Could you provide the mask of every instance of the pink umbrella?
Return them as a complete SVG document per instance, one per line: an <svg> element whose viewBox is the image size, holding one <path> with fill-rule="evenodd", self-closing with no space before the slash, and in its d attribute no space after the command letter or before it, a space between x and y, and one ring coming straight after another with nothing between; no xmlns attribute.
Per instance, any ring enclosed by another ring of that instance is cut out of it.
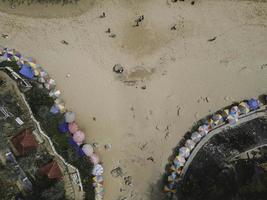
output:
<svg viewBox="0 0 267 200"><path fill-rule="evenodd" d="M72 134L76 133L79 129L78 124L76 122L72 122L68 124L68 128L70 133Z"/></svg>
<svg viewBox="0 0 267 200"><path fill-rule="evenodd" d="M73 140L79 145L80 145L84 142L85 138L85 136L84 132L80 131L78 131L74 133L73 136Z"/></svg>
<svg viewBox="0 0 267 200"><path fill-rule="evenodd" d="M100 161L98 156L94 153L93 154L88 157L90 157L90 161L95 165L99 163L99 161Z"/></svg>

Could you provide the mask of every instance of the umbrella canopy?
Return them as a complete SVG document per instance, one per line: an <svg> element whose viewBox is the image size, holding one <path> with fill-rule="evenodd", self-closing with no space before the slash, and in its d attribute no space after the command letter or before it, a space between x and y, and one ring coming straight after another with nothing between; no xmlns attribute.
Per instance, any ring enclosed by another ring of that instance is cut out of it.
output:
<svg viewBox="0 0 267 200"><path fill-rule="evenodd" d="M249 113L250 109L249 110L249 105L245 102L241 102L238 106L239 109L241 114L245 114Z"/></svg>
<svg viewBox="0 0 267 200"><path fill-rule="evenodd" d="M73 136L73 140L79 145L80 145L84 142L85 138L85 134L81 131L78 131L74 133Z"/></svg>
<svg viewBox="0 0 267 200"><path fill-rule="evenodd" d="M94 153L89 156L90 157L90 161L95 165L99 163L100 161L99 157Z"/></svg>
<svg viewBox="0 0 267 200"><path fill-rule="evenodd" d="M58 98L60 96L61 92L62 91L58 90L54 89L55 90L51 90L49 93L49 96L53 98Z"/></svg>
<svg viewBox="0 0 267 200"><path fill-rule="evenodd" d="M228 116L230 111L228 110L230 109L226 109L222 111L222 116L224 120L226 120Z"/></svg>
<svg viewBox="0 0 267 200"><path fill-rule="evenodd" d="M258 109L260 105L259 106L259 101L256 99L253 98L249 100L248 103L250 110L254 110Z"/></svg>
<svg viewBox="0 0 267 200"><path fill-rule="evenodd" d="M223 123L224 121L222 115L217 113L218 114L213 115L212 117L214 125L219 125Z"/></svg>
<svg viewBox="0 0 267 200"><path fill-rule="evenodd" d="M231 124L235 124L238 120L238 119L237 115L230 115L227 117L227 121Z"/></svg>
<svg viewBox="0 0 267 200"><path fill-rule="evenodd" d="M71 123L71 122L75 121L76 115L74 112L70 111L68 112L66 112L65 115L65 120L67 123Z"/></svg>
<svg viewBox="0 0 267 200"><path fill-rule="evenodd" d="M233 106L230 110L230 114L233 115L238 115L240 111L239 110L238 106Z"/></svg>
<svg viewBox="0 0 267 200"><path fill-rule="evenodd" d="M76 133L79 129L78 124L76 122L72 122L68 124L68 128L70 133L72 134Z"/></svg>
<svg viewBox="0 0 267 200"><path fill-rule="evenodd" d="M50 78L48 79L47 80L44 85L46 86L44 87L48 90L51 90L55 88L56 84L55 80Z"/></svg>
<svg viewBox="0 0 267 200"><path fill-rule="evenodd" d="M82 150L86 156L90 156L94 153L94 149L93 149L92 145L88 144L84 144L82 148Z"/></svg>
<svg viewBox="0 0 267 200"><path fill-rule="evenodd" d="M188 149L193 150L195 146L196 145L194 141L190 139L188 139L187 141L186 139L185 147L190 148Z"/></svg>
<svg viewBox="0 0 267 200"><path fill-rule="evenodd" d="M68 126L68 125L65 121L63 122L58 125L58 129L61 133L65 133L69 131Z"/></svg>
<svg viewBox="0 0 267 200"><path fill-rule="evenodd" d="M188 158L190 155L190 149L187 147L181 147L179 150L179 155L185 158Z"/></svg>
<svg viewBox="0 0 267 200"><path fill-rule="evenodd" d="M197 132L193 132L191 136L191 139L196 143L200 141L202 137L201 134L200 134Z"/></svg>
<svg viewBox="0 0 267 200"><path fill-rule="evenodd" d="M102 175L104 171L103 167L101 166L103 165L97 164L95 165L94 166L94 167L92 171L92 174L96 176Z"/></svg>
<svg viewBox="0 0 267 200"><path fill-rule="evenodd" d="M184 166L185 162L186 162L185 158L179 155L178 156L177 155L173 161L173 165L174 164L176 169L181 167Z"/></svg>
<svg viewBox="0 0 267 200"><path fill-rule="evenodd" d="M209 131L209 126L205 124L201 126L199 126L198 130L199 134L203 137L203 136L207 135L207 134Z"/></svg>

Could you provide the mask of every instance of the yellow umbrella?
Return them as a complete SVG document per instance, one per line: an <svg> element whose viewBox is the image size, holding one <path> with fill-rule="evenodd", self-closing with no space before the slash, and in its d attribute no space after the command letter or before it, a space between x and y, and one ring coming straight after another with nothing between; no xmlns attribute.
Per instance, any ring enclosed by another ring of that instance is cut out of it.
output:
<svg viewBox="0 0 267 200"><path fill-rule="evenodd" d="M246 102L242 102L238 105L239 111L240 109L241 114L245 114L249 113L250 110L248 104Z"/></svg>

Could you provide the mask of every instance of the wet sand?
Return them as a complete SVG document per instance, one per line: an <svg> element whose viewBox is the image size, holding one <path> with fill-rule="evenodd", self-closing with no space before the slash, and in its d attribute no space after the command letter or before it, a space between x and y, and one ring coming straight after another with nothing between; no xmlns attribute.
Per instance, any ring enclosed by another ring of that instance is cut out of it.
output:
<svg viewBox="0 0 267 200"><path fill-rule="evenodd" d="M173 3L169 1L153 0L140 1L104 0L95 2L91 8L77 16L40 18L0 13L0 33L9 35L7 39L0 37L0 44L17 49L25 55L33 56L55 79L69 108L77 112L79 125L86 131L88 142L99 143L99 151L104 163L105 171L105 200L116 200L129 195L129 199L144 200L153 199L163 199L156 191L169 156L180 139L197 120L233 102L259 95L267 92L267 4L256 1L237 1L209 0L196 1L193 6L189 1ZM125 186L123 178L112 178L110 171L120 165L126 176L132 176L132 186ZM113 66L118 63L125 67L122 76L112 71ZM135 18L144 14L145 20L137 27L133 27ZM111 143L110 151L105 150L104 145ZM103 11L107 14L105 18L99 18ZM61 44L62 40L68 41L68 45ZM176 30L169 29L176 24ZM110 27L111 33L104 33ZM115 38L110 37L112 33L116 34ZM148 158L152 156L154 161Z"/></svg>

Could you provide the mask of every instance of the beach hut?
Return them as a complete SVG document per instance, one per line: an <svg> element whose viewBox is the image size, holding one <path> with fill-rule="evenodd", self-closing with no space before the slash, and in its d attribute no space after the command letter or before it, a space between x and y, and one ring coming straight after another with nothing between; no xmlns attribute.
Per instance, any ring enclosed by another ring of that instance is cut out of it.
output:
<svg viewBox="0 0 267 200"><path fill-rule="evenodd" d="M68 124L68 128L70 133L72 134L76 133L79 129L78 124L76 122L72 122Z"/></svg>
<svg viewBox="0 0 267 200"><path fill-rule="evenodd" d="M74 113L75 112L69 111L65 113L65 121L68 123L74 122L76 117L76 114Z"/></svg>
<svg viewBox="0 0 267 200"><path fill-rule="evenodd" d="M94 152L93 146L89 144L85 144L82 146L82 150L87 157L88 155L88 157L92 155Z"/></svg>
<svg viewBox="0 0 267 200"><path fill-rule="evenodd" d="M58 180L62 179L63 175L58 164L54 159L53 161L43 166L39 169L39 173L46 176L50 179L54 179Z"/></svg>
<svg viewBox="0 0 267 200"><path fill-rule="evenodd" d="M193 132L191 136L191 139L196 143L198 143L201 139L202 138L201 134L200 134L197 132Z"/></svg>
<svg viewBox="0 0 267 200"><path fill-rule="evenodd" d="M84 132L83 132L79 130L80 131L75 132L73 135L73 140L79 145L80 145L84 142L85 138L85 136Z"/></svg>
<svg viewBox="0 0 267 200"><path fill-rule="evenodd" d="M179 155L185 158L188 158L190 155L190 149L187 147L181 147L179 150Z"/></svg>
<svg viewBox="0 0 267 200"><path fill-rule="evenodd" d="M18 155L20 156L24 156L25 155L29 152L33 150L37 149L38 145L38 144L34 136L33 135L32 131L28 129L26 129L24 130L16 136L11 139L11 141L16 150Z"/></svg>

